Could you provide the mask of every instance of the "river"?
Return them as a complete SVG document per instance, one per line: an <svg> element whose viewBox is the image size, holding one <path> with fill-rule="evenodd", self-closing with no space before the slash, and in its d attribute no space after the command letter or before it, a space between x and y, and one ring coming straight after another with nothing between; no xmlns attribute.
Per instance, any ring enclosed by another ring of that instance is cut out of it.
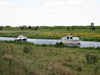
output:
<svg viewBox="0 0 100 75"><path fill-rule="evenodd" d="M46 45L53 44L51 45L57 44L55 43L59 40L49 39L34 39L28 38L27 41L28 42L36 44L48 44ZM82 41L81 40L80 45L81 48L86 47L94 47L95 48L100 47L100 42L96 42L86 41ZM0 37L0 41L13 41L17 38L8 37Z"/></svg>

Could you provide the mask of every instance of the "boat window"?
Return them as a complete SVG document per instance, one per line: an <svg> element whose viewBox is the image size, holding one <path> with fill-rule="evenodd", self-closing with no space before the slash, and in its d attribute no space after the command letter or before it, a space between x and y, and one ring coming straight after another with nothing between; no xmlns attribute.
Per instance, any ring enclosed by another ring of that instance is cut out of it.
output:
<svg viewBox="0 0 100 75"><path fill-rule="evenodd" d="M70 39L73 39L73 37L70 37Z"/></svg>
<svg viewBox="0 0 100 75"><path fill-rule="evenodd" d="M69 39L69 37L66 38Z"/></svg>

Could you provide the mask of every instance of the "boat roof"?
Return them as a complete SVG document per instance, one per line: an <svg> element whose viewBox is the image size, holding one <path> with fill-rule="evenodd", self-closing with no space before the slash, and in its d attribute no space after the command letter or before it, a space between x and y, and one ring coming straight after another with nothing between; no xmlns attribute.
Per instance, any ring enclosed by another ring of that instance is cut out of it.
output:
<svg viewBox="0 0 100 75"><path fill-rule="evenodd" d="M24 35L19 35L18 38L23 38L21 37L26 38L28 38Z"/></svg>
<svg viewBox="0 0 100 75"><path fill-rule="evenodd" d="M77 37L69 36L65 36L64 38L63 36L61 40L65 40L69 39L74 40L79 40L79 38ZM68 37L70 38L67 38Z"/></svg>
<svg viewBox="0 0 100 75"><path fill-rule="evenodd" d="M74 37L70 35L67 35L69 36L65 36L68 37Z"/></svg>

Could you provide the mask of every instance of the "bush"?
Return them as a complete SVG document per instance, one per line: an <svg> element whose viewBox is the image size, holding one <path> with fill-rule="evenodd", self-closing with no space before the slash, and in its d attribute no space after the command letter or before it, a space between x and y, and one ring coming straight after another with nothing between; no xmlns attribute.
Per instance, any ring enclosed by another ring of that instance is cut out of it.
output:
<svg viewBox="0 0 100 75"><path fill-rule="evenodd" d="M59 47L64 47L64 45L61 41L60 43L56 43L56 46Z"/></svg>
<svg viewBox="0 0 100 75"><path fill-rule="evenodd" d="M34 30L38 30L39 28L37 25L35 28L34 26Z"/></svg>
<svg viewBox="0 0 100 75"><path fill-rule="evenodd" d="M23 54L24 53L30 53L30 52L32 48L27 46L24 46Z"/></svg>
<svg viewBox="0 0 100 75"><path fill-rule="evenodd" d="M3 59L9 62L8 66L9 65L10 66L12 64L13 58L11 55L7 54L3 56Z"/></svg>
<svg viewBox="0 0 100 75"><path fill-rule="evenodd" d="M0 27L0 31L1 30L4 28Z"/></svg>
<svg viewBox="0 0 100 75"><path fill-rule="evenodd" d="M77 71L82 71L82 67L77 67Z"/></svg>
<svg viewBox="0 0 100 75"><path fill-rule="evenodd" d="M43 47L44 47L48 46L45 44L40 45Z"/></svg>
<svg viewBox="0 0 100 75"><path fill-rule="evenodd" d="M24 30L24 27L21 27L21 30Z"/></svg>
<svg viewBox="0 0 100 75"><path fill-rule="evenodd" d="M95 73L99 71L99 67L97 65L95 68L94 66L94 71Z"/></svg>
<svg viewBox="0 0 100 75"><path fill-rule="evenodd" d="M96 55L94 55L86 54L85 56L88 64L95 64L98 60Z"/></svg>

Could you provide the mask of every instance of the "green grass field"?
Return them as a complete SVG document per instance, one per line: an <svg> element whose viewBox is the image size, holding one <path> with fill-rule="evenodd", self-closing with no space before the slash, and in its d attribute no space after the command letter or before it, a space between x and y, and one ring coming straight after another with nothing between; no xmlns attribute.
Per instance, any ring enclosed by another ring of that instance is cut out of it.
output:
<svg viewBox="0 0 100 75"><path fill-rule="evenodd" d="M30 43L16 42L0 42L0 75L99 75L100 73L100 48L95 49L91 48L87 48L69 47L61 47L53 46L39 45L35 45Z"/></svg>
<svg viewBox="0 0 100 75"><path fill-rule="evenodd" d="M29 38L45 39L62 39L60 38L68 35L76 36L82 39L82 40L89 41L96 41L100 42L100 26L95 26L95 30L90 29L90 27L89 26L85 26L81 27L82 26L76 26L75 29L72 29L72 27L68 27L71 29L67 30L67 27L62 27L64 26L58 27L60 26L56 27L47 27L43 26L45 27L38 27L38 29L36 30L33 28L30 29L26 28L22 30L21 31L21 27L3 27L1 31L0 29L0 37L18 37L20 35L25 35Z"/></svg>

